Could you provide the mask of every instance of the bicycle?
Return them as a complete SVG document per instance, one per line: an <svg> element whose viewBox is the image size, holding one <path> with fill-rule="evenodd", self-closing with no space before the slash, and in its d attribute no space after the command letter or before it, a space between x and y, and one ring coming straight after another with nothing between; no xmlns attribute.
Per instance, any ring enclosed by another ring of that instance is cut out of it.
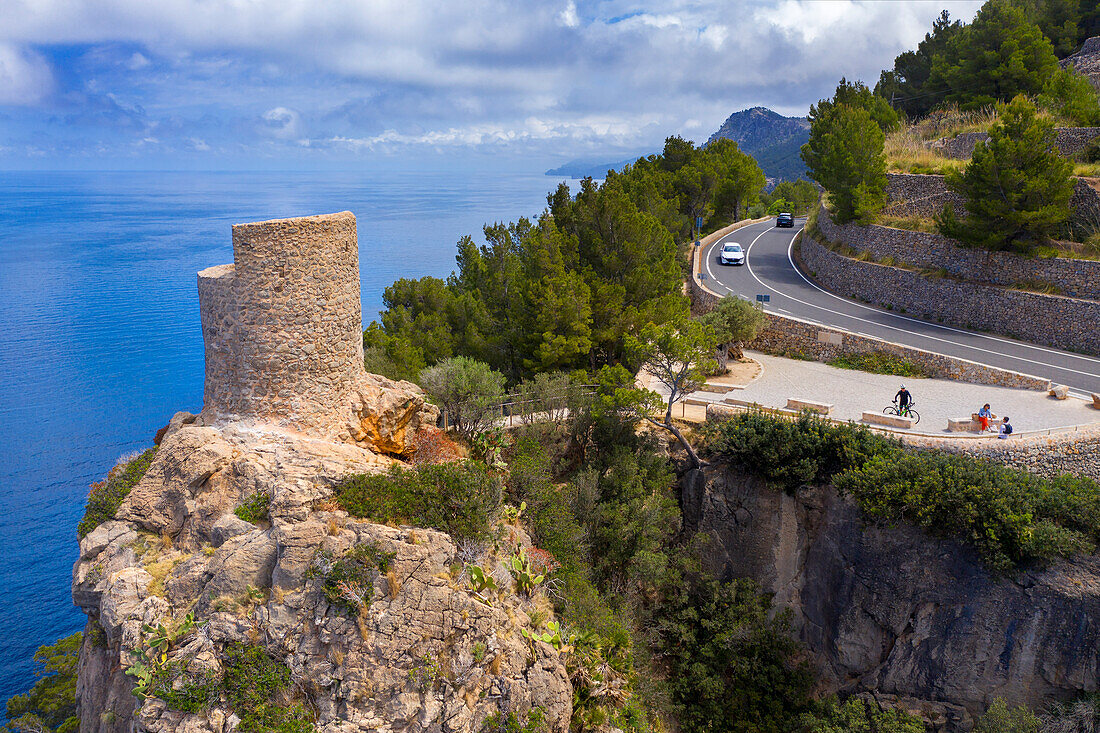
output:
<svg viewBox="0 0 1100 733"><path fill-rule="evenodd" d="M895 415L912 418L914 424L919 423L920 419L919 413L913 407L914 402L904 407L899 406L897 402L895 402L883 409L883 414L891 415Z"/></svg>

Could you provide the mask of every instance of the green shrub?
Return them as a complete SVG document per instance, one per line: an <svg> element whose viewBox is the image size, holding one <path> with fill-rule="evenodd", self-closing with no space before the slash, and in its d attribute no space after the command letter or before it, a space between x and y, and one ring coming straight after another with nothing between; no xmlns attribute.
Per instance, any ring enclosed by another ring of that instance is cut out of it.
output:
<svg viewBox="0 0 1100 733"><path fill-rule="evenodd" d="M489 428L497 416L494 406L504 401L505 376L482 362L461 355L444 360L420 373L418 382L435 403L440 406L451 425L460 433L469 438Z"/></svg>
<svg viewBox="0 0 1100 733"><path fill-rule="evenodd" d="M258 491L242 502L239 506L235 508L234 512L237 517L249 523L255 524L269 519L269 510L271 498L265 491Z"/></svg>
<svg viewBox="0 0 1100 733"><path fill-rule="evenodd" d="M78 632L49 645L44 645L36 651L34 658L39 668L36 673L39 678L27 693L11 697L7 702L6 711L8 720L2 731L55 731L59 733L77 733L79 726L76 692L77 668L82 635Z"/></svg>
<svg viewBox="0 0 1100 733"><path fill-rule="evenodd" d="M424 465L412 470L404 470L395 466L388 474L352 475L338 485L335 496L338 503L352 515L381 523L403 523L445 531L457 540L485 538L488 534L501 501L500 481L482 464L467 461L432 465Z"/></svg>
<svg viewBox="0 0 1100 733"><path fill-rule="evenodd" d="M799 733L924 733L925 727L922 720L899 709L880 709L878 705L853 696L842 703L835 696L814 703L812 712L803 714L799 721Z"/></svg>
<svg viewBox="0 0 1100 733"><path fill-rule="evenodd" d="M370 606L374 589L374 577L376 572L386 573L395 554L383 552L376 544L356 544L338 559L329 550L321 550L315 556L306 573L307 578L320 580L323 593L331 604L354 616Z"/></svg>
<svg viewBox="0 0 1100 733"><path fill-rule="evenodd" d="M510 712L506 714L499 712L494 713L487 718L481 728L479 733L542 733L549 729L542 711L537 707L525 713L519 714L515 712Z"/></svg>
<svg viewBox="0 0 1100 733"><path fill-rule="evenodd" d="M590 515L590 527L588 533L591 538L596 582L614 587L629 587L649 588L662 576L667 560L665 552L680 525L680 512L673 488L675 478L667 459L657 454L618 448L606 458L606 467L598 477L598 500Z"/></svg>
<svg viewBox="0 0 1100 733"><path fill-rule="evenodd" d="M261 647L242 644L230 644L225 651L222 689L234 711L241 719L238 729L242 733L312 733L314 716L302 703L293 701L289 667L275 659Z"/></svg>
<svg viewBox="0 0 1100 733"><path fill-rule="evenodd" d="M121 462L110 470L105 480L93 484L87 500L85 515L78 525L78 535L81 539L102 523L112 519L122 502L134 487L144 476L155 455L156 447L151 447L125 463Z"/></svg>
<svg viewBox="0 0 1100 733"><path fill-rule="evenodd" d="M147 690L147 695L161 699L169 709L192 714L199 713L207 708L218 699L220 692L220 681L216 673L195 674L186 669L186 662L180 661L168 663Z"/></svg>
<svg viewBox="0 0 1100 733"><path fill-rule="evenodd" d="M1027 707L1021 706L1010 709L1003 699L997 698L990 706L986 713L979 718L974 729L973 733L1040 733L1040 721Z"/></svg>
<svg viewBox="0 0 1100 733"><path fill-rule="evenodd" d="M892 454L901 450L898 442L873 434L864 427L850 424L837 425L806 413L793 420L780 419L757 412L747 412L706 428L706 440L710 452L761 476L773 488L793 492L802 485L828 482L837 473L861 465L873 455Z"/></svg>
<svg viewBox="0 0 1100 733"><path fill-rule="evenodd" d="M832 482L839 492L850 494L869 519L887 522L906 520L939 537L960 539L977 549L990 569L1004 573L1024 561L1053 559L1091 551L1100 541L1100 485L1091 479L1069 475L1049 479L965 455L903 450L899 443L852 424L836 425L805 413L794 421L751 411L706 428L708 451L763 478L774 488L793 492L802 485Z"/></svg>
<svg viewBox="0 0 1100 733"><path fill-rule="evenodd" d="M701 574L688 579L679 589L671 587L659 611L657 647L668 667L668 687L682 730L741 733L790 730L790 722L808 708L815 675L801 645L790 635L790 610L773 613L770 596L761 593L756 583L745 578L722 584Z"/></svg>
<svg viewBox="0 0 1100 733"><path fill-rule="evenodd" d="M886 374L914 378L923 378L931 375L921 366L906 359L881 351L875 351L867 354L845 354L837 357L827 362L830 366L878 374Z"/></svg>
<svg viewBox="0 0 1100 733"><path fill-rule="evenodd" d="M1004 573L1022 561L1035 559L1044 560L1091 551L1100 531L1100 525L1086 523L1096 517L1100 504L1100 492L1095 482L1065 478L1057 482L974 458L933 452L909 452L872 458L863 465L835 477L834 484L839 491L852 495L868 518L890 522L904 519L939 537L956 537L976 548L991 569Z"/></svg>

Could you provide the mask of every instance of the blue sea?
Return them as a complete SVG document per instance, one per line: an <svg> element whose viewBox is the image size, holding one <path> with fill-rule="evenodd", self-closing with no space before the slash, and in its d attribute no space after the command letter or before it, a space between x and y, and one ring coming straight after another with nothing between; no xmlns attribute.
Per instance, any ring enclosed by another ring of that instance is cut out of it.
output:
<svg viewBox="0 0 1100 733"><path fill-rule="evenodd" d="M203 360L195 274L200 268L232 262L231 223L349 210L358 218L364 321L377 317L384 287L400 277L445 276L454 268L455 243L463 234L480 238L482 224L537 215L545 206L545 195L561 180L537 174L376 173L0 172L0 589L0 702L34 683L34 649L82 628L85 616L72 605L69 585L77 548L75 532L89 484L103 477L119 456L151 445L154 433L178 410L199 411L202 402Z"/></svg>

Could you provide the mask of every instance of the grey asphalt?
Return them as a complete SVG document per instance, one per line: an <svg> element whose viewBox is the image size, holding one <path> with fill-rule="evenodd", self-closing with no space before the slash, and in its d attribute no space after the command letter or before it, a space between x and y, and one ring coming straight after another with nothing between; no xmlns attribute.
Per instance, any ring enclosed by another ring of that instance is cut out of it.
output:
<svg viewBox="0 0 1100 733"><path fill-rule="evenodd" d="M1065 384L1081 396L1100 392L1100 358L1030 344L1006 337L969 331L890 312L829 293L813 283L794 266L790 250L796 235L804 224L804 219L796 219L794 228L776 228L773 220L744 227L711 244L703 253L703 269L709 289L723 294L732 293L753 301L758 293L770 295L765 310L862 335L878 338L941 354L1050 379L1057 384ZM745 266L725 266L718 263L718 250L727 242L739 242L747 253Z"/></svg>

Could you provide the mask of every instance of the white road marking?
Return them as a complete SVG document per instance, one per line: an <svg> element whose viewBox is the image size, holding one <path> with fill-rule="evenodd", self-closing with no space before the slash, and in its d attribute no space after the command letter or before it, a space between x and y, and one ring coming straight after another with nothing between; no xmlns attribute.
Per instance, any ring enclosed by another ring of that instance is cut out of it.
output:
<svg viewBox="0 0 1100 733"><path fill-rule="evenodd" d="M930 335L917 333L901 328L868 320L796 298L768 285L758 277L752 267L749 255L754 244L772 229L768 228L755 237L746 250L746 266L752 276L760 285L777 294L809 307L814 308L846 318L906 334L979 352L1017 360L1022 362L1052 369L1056 369L1094 378L1100 378L1100 374L1075 369L980 347ZM792 252L794 240L804 227L792 235L788 248L788 260L793 270L808 284L815 289L844 303L868 310L888 317L911 322L950 332L964 334L993 342L1009 344L1045 353L1082 360L1090 364L1100 364L1100 360L1076 354L1061 352L1022 342L1017 342L898 315L851 301L824 290L811 281L794 265ZM827 327L840 328L838 326L818 323Z"/></svg>
<svg viewBox="0 0 1100 733"><path fill-rule="evenodd" d="M1050 354L1069 357L1100 365L1100 360L1095 358L1069 352L1055 350L1026 342L1010 340L989 335L934 323L896 314L843 298L822 288L811 281L795 266L792 255L794 236L787 249L788 260L792 268L807 284L826 295L859 308L882 314L894 318L936 328L941 330L973 336L992 341L1026 348ZM988 353L1010 356L997 352L989 351ZM898 330L902 330L891 326L884 326ZM1011 357L1027 360L1022 357ZM1042 364L1046 362L1032 362ZM958 343L952 341L946 343ZM835 311L829 312L840 313Z"/></svg>

